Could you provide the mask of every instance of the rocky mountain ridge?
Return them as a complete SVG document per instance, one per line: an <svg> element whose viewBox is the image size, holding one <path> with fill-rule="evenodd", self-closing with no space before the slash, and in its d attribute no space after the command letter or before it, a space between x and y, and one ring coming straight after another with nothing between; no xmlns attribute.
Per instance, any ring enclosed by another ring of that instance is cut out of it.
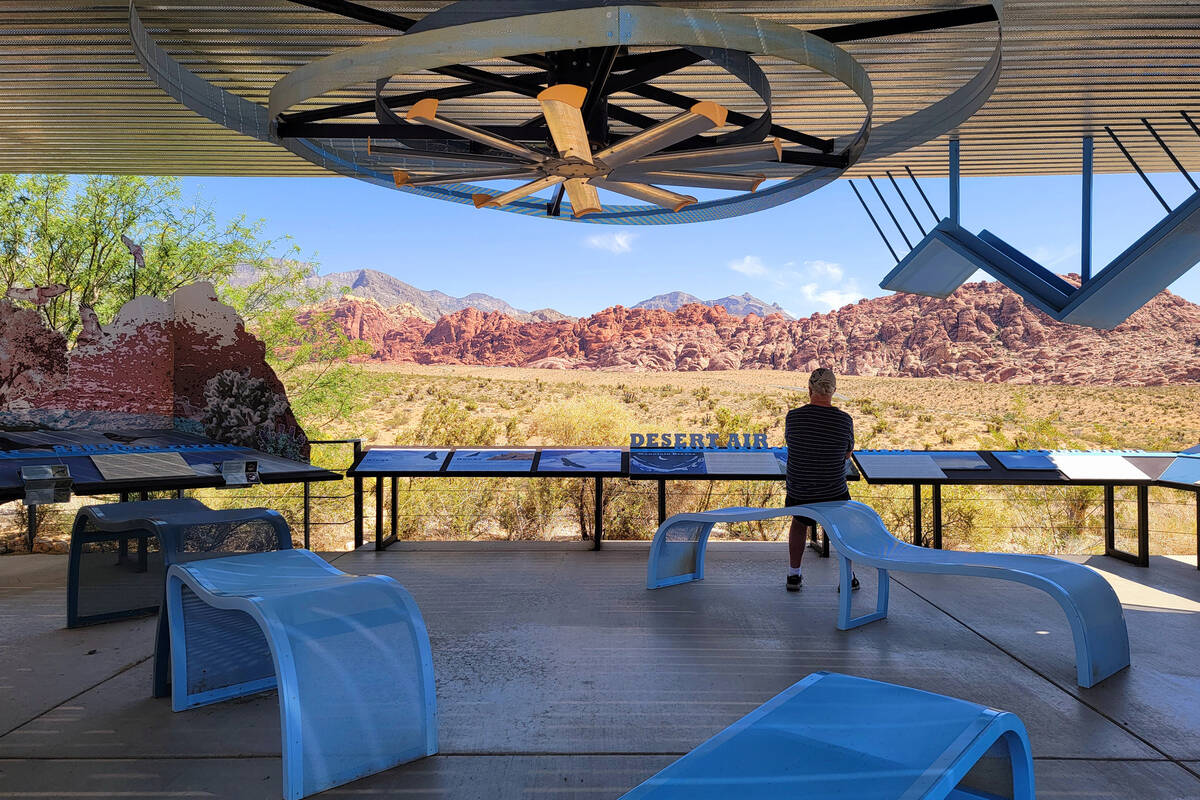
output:
<svg viewBox="0 0 1200 800"><path fill-rule="evenodd" d="M751 313L763 317L777 313L790 320L795 319L777 304L767 302L748 293L727 296L713 300L703 300L696 296L683 291L676 291L654 296L633 305L632 309L660 309L674 312L689 304L699 304L711 307L722 307L732 315L743 317Z"/></svg>
<svg viewBox="0 0 1200 800"><path fill-rule="evenodd" d="M946 300L901 294L864 300L829 313L791 321L779 315L735 317L723 308L690 303L676 311L614 307L578 320L523 322L505 314L469 308L429 321L398 313L375 302L348 298L327 302L323 307L350 337L371 343L376 361L607 370L687 371L761 368L806 371L825 365L847 375L955 378L974 381L1062 384L1156 385L1200 382L1200 306L1164 291L1115 330L1103 331L1059 323L1034 309L998 282L967 283Z"/></svg>

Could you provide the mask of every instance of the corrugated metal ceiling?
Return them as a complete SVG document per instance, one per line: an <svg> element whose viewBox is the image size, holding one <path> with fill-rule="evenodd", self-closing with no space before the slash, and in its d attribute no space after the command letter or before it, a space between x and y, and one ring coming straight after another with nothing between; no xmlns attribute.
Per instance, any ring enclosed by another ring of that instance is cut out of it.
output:
<svg viewBox="0 0 1200 800"><path fill-rule="evenodd" d="M1131 171L1126 161L1102 130L1111 124L1147 170L1175 169L1138 120L1147 116L1187 166L1200 170L1200 140L1177 112L1187 110L1200 121L1200 2L1022 0L1005 3L1004 61L1000 83L985 107L960 129L964 175L1074 173L1080 169L1080 136L1095 134L1097 171ZM129 44L126 2L0 0L0 170L25 172L120 172L150 174L311 175L323 172L280 147L251 140L201 118L164 95L145 75ZM289 70L338 50L392 35L379 28L279 0L245 0L234 7L200 3L163 4L144 0L137 7L158 43L200 76L265 106L270 87ZM886 122L935 101L973 75L990 52L995 26L990 24L844 44L867 67L876 88L876 122ZM862 108L847 91L817 75L766 58L760 62L773 82L775 122L822 137L853 131L861 119ZM717 2L678 0L663 5L751 14L807 29L971 5L963 2ZM702 64L656 82L660 86L749 113L756 111L752 96L714 66ZM537 113L527 100L496 94L445 109L469 120L515 124ZM945 174L945 144L942 140L848 172L876 174L908 164L920 175ZM418 18L445 3L371 2L374 7ZM394 81L393 89L405 91L453 83L453 79L424 74ZM662 117L668 109L632 95L618 98L627 108ZM370 88L363 85L322 98L322 104L370 98ZM510 75L529 70L508 64Z"/></svg>

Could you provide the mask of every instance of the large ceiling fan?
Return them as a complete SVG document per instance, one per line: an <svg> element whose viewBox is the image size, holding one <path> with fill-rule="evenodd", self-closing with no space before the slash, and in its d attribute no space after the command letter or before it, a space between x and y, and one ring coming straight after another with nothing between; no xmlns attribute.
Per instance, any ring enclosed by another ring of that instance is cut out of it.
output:
<svg viewBox="0 0 1200 800"><path fill-rule="evenodd" d="M457 183L520 180L528 181L517 187L497 194L481 193L473 195L476 207L499 207L562 183L575 217L602 211L598 188L678 211L697 202L697 198L655 185L754 191L766 176L736 173L736 166L781 159L782 147L778 138L754 144L658 152L724 124L729 110L713 102L698 102L681 113L593 153L582 109L589 90L573 84L556 84L536 95L557 153L556 157L487 131L439 115L437 98L427 98L413 105L405 117L409 123L428 126L507 154L510 158L489 158L494 171L417 178L401 168L392 171L397 186L433 186ZM405 148L368 143L369 153L405 152ZM733 173L698 172L701 167L734 167Z"/></svg>

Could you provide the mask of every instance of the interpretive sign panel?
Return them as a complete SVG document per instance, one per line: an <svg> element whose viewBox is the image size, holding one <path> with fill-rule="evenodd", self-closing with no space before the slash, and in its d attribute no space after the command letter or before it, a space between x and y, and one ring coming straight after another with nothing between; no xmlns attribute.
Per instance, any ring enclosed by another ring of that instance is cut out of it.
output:
<svg viewBox="0 0 1200 800"><path fill-rule="evenodd" d="M664 477L674 475L706 475L704 452L670 451L642 451L630 450L629 471L631 475L651 475Z"/></svg>
<svg viewBox="0 0 1200 800"><path fill-rule="evenodd" d="M510 450L488 450L465 449L453 451L447 472L527 472L531 470L536 451L532 449Z"/></svg>
<svg viewBox="0 0 1200 800"><path fill-rule="evenodd" d="M931 451L927 453L942 470L987 470L991 469L987 462L975 451Z"/></svg>
<svg viewBox="0 0 1200 800"><path fill-rule="evenodd" d="M854 457L868 480L907 479L945 479L945 474L932 457L924 453L907 453L855 452Z"/></svg>
<svg viewBox="0 0 1200 800"><path fill-rule="evenodd" d="M732 475L745 474L749 475L782 474L780 462L771 451L705 451L704 456L705 471L711 475Z"/></svg>
<svg viewBox="0 0 1200 800"><path fill-rule="evenodd" d="M1056 466L1068 479L1076 481L1129 481L1138 482L1147 480L1146 475L1119 455L1088 453L1052 453L1050 457Z"/></svg>
<svg viewBox="0 0 1200 800"><path fill-rule="evenodd" d="M179 452L166 453L125 453L91 456L91 460L106 481L115 481L149 479L169 477L194 477L197 473L190 467Z"/></svg>
<svg viewBox="0 0 1200 800"><path fill-rule="evenodd" d="M1175 459L1159 478L1159 481L1183 485L1200 486L1200 457L1181 456Z"/></svg>
<svg viewBox="0 0 1200 800"><path fill-rule="evenodd" d="M538 472L591 473L609 473L620 474L622 470L622 451L618 449L598 449L592 450L570 449L542 449L538 465Z"/></svg>
<svg viewBox="0 0 1200 800"><path fill-rule="evenodd" d="M440 470L450 453L450 449L412 448L372 448L363 457L358 466L359 471L375 472L436 472Z"/></svg>
<svg viewBox="0 0 1200 800"><path fill-rule="evenodd" d="M1054 462L1050 459L1048 451L998 451L993 454L1005 468L1012 470L1043 470L1056 471L1057 467Z"/></svg>

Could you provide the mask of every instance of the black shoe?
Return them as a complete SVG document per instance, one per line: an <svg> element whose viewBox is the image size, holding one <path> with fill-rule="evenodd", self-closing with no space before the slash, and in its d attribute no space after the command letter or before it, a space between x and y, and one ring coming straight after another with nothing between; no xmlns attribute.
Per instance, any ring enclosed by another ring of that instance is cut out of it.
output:
<svg viewBox="0 0 1200 800"><path fill-rule="evenodd" d="M854 575L852 575L852 584L851 582L852 591L856 591L860 589L860 583L858 578ZM838 587L838 591L840 594L840 584Z"/></svg>
<svg viewBox="0 0 1200 800"><path fill-rule="evenodd" d="M802 583L802 575L789 575L786 579L785 589L790 592L795 592L800 590Z"/></svg>

